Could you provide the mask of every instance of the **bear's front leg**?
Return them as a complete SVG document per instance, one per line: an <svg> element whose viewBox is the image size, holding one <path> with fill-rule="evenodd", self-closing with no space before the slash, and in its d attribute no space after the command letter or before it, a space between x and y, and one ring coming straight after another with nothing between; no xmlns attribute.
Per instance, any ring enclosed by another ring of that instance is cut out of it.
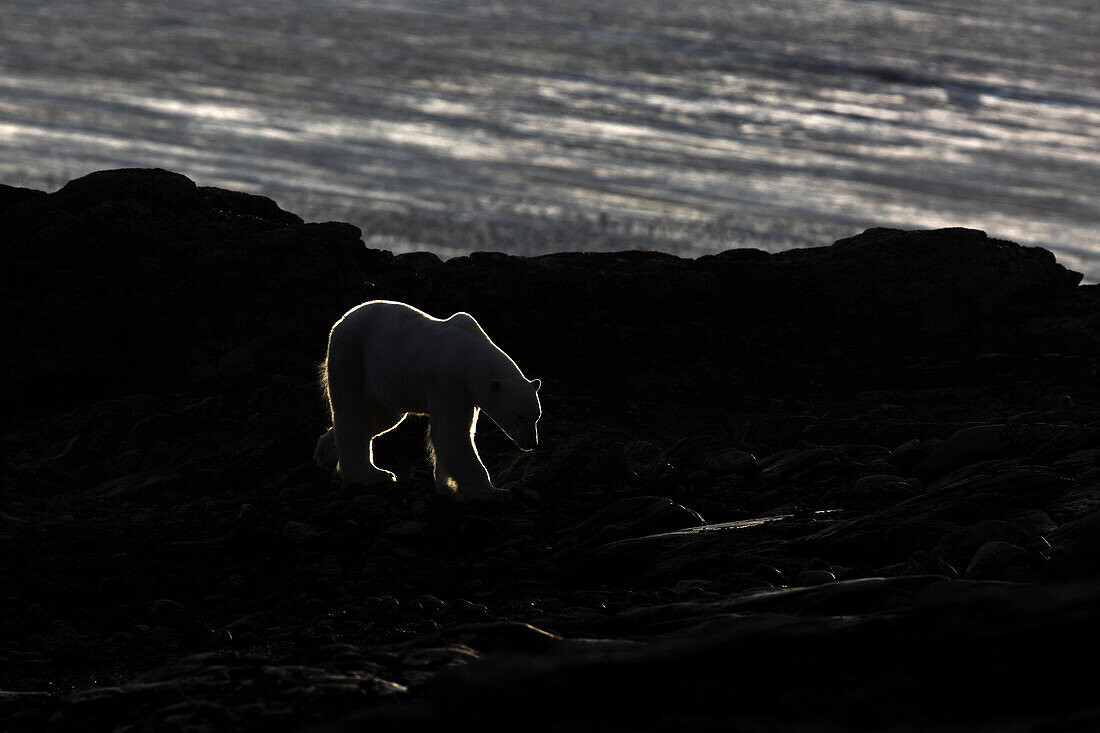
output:
<svg viewBox="0 0 1100 733"><path fill-rule="evenodd" d="M474 442L474 435L479 409L471 407L463 409L438 409L433 411L430 417L430 437L438 493L457 489L457 501L504 501L512 499L510 491L495 488L492 484L486 469L479 457Z"/></svg>

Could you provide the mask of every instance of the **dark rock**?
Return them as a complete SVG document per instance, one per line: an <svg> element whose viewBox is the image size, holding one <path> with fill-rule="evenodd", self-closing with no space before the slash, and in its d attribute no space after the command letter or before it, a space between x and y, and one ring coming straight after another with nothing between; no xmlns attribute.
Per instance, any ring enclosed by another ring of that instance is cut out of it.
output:
<svg viewBox="0 0 1100 733"><path fill-rule="evenodd" d="M720 475L736 474L742 476L754 476L760 472L760 467L755 456L750 453L738 450L731 450L708 456L703 460L703 467L708 471Z"/></svg>
<svg viewBox="0 0 1100 733"><path fill-rule="evenodd" d="M499 481L509 484L517 483L525 487L540 490L552 489L563 483L567 484L580 474L592 483L606 484L628 481L631 476L631 466L624 453L624 444L614 436L603 431L596 431L591 433L573 434L556 447L550 455L527 454L517 457L511 465L498 474Z"/></svg>
<svg viewBox="0 0 1100 733"><path fill-rule="evenodd" d="M956 433L936 449L916 470L917 474L926 480L938 477L955 468L986 459L999 457L1005 452L1000 449L1008 442L1006 435L1009 429L1007 425L986 425L967 428Z"/></svg>
<svg viewBox="0 0 1100 733"><path fill-rule="evenodd" d="M923 550L918 550L910 555L906 562L906 573L912 575L918 575L941 574L953 578L960 577L957 569L935 553Z"/></svg>
<svg viewBox="0 0 1100 733"><path fill-rule="evenodd" d="M874 727L878 721L904 719L908 725L931 728L953 725L962 710L1005 725L1052 719L1047 703L1029 697L1030 683L1015 674L1020 660L1040 660L1059 639L1069 643L1083 629L1081 620L1059 629L1034 616L1034 604L1045 605L1047 590L1007 602L1006 588L939 583L921 590L912 610L899 617L870 620L770 616L752 624L741 617L712 620L692 634L604 657L578 650L535 666L510 657L447 677L435 702L436 722L458 720L478 709L489 727L502 726L521 711L546 706L553 711L554 725L579 724L583 721L621 719L624 710L648 727L667 728L682 718L662 701L674 699L704 720L727 720L731 698L717 699L705 680L720 679L741 711L762 700L778 706L767 713L770 727L778 716L798 726L824 730L854 725ZM929 675L944 683L965 687L973 672L969 661L980 652L987 680L997 692L943 708L912 700L908 684L921 686ZM1089 698L1088 684L1063 667L1053 688L1060 703L1081 711ZM826 672L821 660L842 650L852 658L850 669L874 669L855 690L848 679ZM983 603L1001 607L1004 621L991 626L987 615L975 612ZM1082 599L1067 599L1058 605L1084 609ZM758 662L729 665L730 654ZM791 680L792 687L774 690L776 679ZM944 646L944 634L968 643ZM833 585L798 590L818 592ZM871 708L865 700L869 693L876 702Z"/></svg>
<svg viewBox="0 0 1100 733"><path fill-rule="evenodd" d="M216 629L210 627L200 622L195 622L184 631L182 639L184 645L193 650L213 651L228 648L234 643L233 635L228 629L223 627Z"/></svg>
<svg viewBox="0 0 1100 733"><path fill-rule="evenodd" d="M644 440L636 440L628 443L623 446L622 454L629 463L646 465L661 460L663 453L660 447L651 442Z"/></svg>
<svg viewBox="0 0 1100 733"><path fill-rule="evenodd" d="M1005 520L1024 529L1029 537L1033 537L1047 534L1056 529L1058 525L1054 523L1048 513L1032 508L1024 508L1005 515Z"/></svg>
<svg viewBox="0 0 1100 733"><path fill-rule="evenodd" d="M890 460L893 465L906 470L911 470L929 454L932 449L925 446L921 440L914 438L898 446L892 451L892 455Z"/></svg>
<svg viewBox="0 0 1100 733"><path fill-rule="evenodd" d="M1054 562L1060 574L1064 576L1083 575L1094 576L1100 573L1100 512L1096 512L1060 527L1050 535L1050 542L1055 548Z"/></svg>
<svg viewBox="0 0 1100 733"><path fill-rule="evenodd" d="M1094 693L1073 654L1096 626L1097 517L1100 513L1100 288L1082 285L1049 254L963 230L872 230L832 246L778 253L738 250L691 260L652 252L562 253L539 257L399 255L364 248L353 226L304 223L267 199L202 187L164 170L96 173L49 195L0 189L0 290L4 295L0 486L0 575L7 579L0 630L0 688L48 694L0 692L0 729L125 730L442 729L460 727L562 729L938 729L969 723L1030 730L1090 727ZM488 419L480 422L476 443L493 479L527 501L475 508L437 500L424 450L425 418L412 418L376 441L377 457L403 480L363 492L320 472L309 457L330 422L316 377L328 330L338 315L367 298L401 299L440 317L465 309L544 387L539 449L521 454ZM1057 683L1050 693L1035 686L1037 668ZM1051 649L1071 654L1051 668Z"/></svg>
<svg viewBox="0 0 1100 733"><path fill-rule="evenodd" d="M785 585L790 582L787 577L777 568L763 564L759 564L752 570L751 577L756 579L765 581L773 586L780 586Z"/></svg>
<svg viewBox="0 0 1100 733"><path fill-rule="evenodd" d="M67 623L57 622L51 630L36 636L37 647L46 654L54 655L75 650L81 647L84 641L75 629Z"/></svg>
<svg viewBox="0 0 1100 733"><path fill-rule="evenodd" d="M381 538L370 545L367 555L373 558L411 558L417 555L416 551L399 543L383 538Z"/></svg>
<svg viewBox="0 0 1100 733"><path fill-rule="evenodd" d="M690 579L677 582L670 589L673 594L678 596L697 597L702 595L714 589L717 584L713 581L702 579Z"/></svg>
<svg viewBox="0 0 1100 733"><path fill-rule="evenodd" d="M127 632L120 631L112 634L102 641L103 647L109 650L117 650L129 648L137 644L137 640L135 636Z"/></svg>
<svg viewBox="0 0 1100 733"><path fill-rule="evenodd" d="M965 554L972 554L982 546L992 542L1003 542L1019 546L1027 545L1028 535L1020 526L1013 523L1001 520L987 519L976 523L967 529L957 545L958 552Z"/></svg>
<svg viewBox="0 0 1100 733"><path fill-rule="evenodd" d="M599 511L571 529L555 546L559 556L566 559L575 557L587 550L618 540L701 525L705 522L698 514L665 498L657 497L634 497L621 500Z"/></svg>
<svg viewBox="0 0 1100 733"><path fill-rule="evenodd" d="M839 521L804 539L805 546L819 553L828 552L838 559L859 559L876 565L898 562L918 550L932 550L949 533L957 533L983 518L998 519L1025 506L1043 502L1046 497L1067 490L1068 480L1048 468L1026 467L988 472L980 471L967 478L946 477L921 494L852 519ZM949 549L958 544L952 536L947 543Z"/></svg>
<svg viewBox="0 0 1100 733"><path fill-rule="evenodd" d="M6 185L0 184L0 212L7 210L36 197L45 195L45 192L27 188Z"/></svg>
<svg viewBox="0 0 1100 733"><path fill-rule="evenodd" d="M250 504L243 504L239 510L237 522L228 532L221 536L220 541L228 546L244 546L256 544L260 522L259 512L255 506Z"/></svg>
<svg viewBox="0 0 1100 733"><path fill-rule="evenodd" d="M976 551L966 570L966 577L976 579L995 579L1001 576L1006 569L1023 562L1027 554L1023 548L1004 541L992 541L984 544Z"/></svg>
<svg viewBox="0 0 1100 733"><path fill-rule="evenodd" d="M196 621L196 614L185 605L170 599L158 599L149 604L146 614L149 619L158 624L176 630L182 630Z"/></svg>
<svg viewBox="0 0 1100 733"><path fill-rule="evenodd" d="M445 602L438 598L429 594L418 596L416 600L425 614L431 617L436 617L445 613L447 606Z"/></svg>
<svg viewBox="0 0 1100 733"><path fill-rule="evenodd" d="M780 483L797 480L808 471L818 471L836 466L844 460L843 455L835 449L827 447L815 447L809 449L787 451L775 456L771 456L764 460L761 466L762 479L775 483Z"/></svg>
<svg viewBox="0 0 1100 733"><path fill-rule="evenodd" d="M494 537L498 534L499 530L497 526L491 519L471 515L464 518L459 528L459 532L462 537L467 540L474 543L479 543L484 542Z"/></svg>
<svg viewBox="0 0 1100 733"><path fill-rule="evenodd" d="M491 615L488 607L483 604L473 603L465 599L457 598L448 602L447 607L447 618L454 621L465 622L480 621L486 619Z"/></svg>
<svg viewBox="0 0 1100 733"><path fill-rule="evenodd" d="M801 586L818 585L835 581L836 577L831 571L825 570L803 570L796 577L795 583Z"/></svg>
<svg viewBox="0 0 1100 733"><path fill-rule="evenodd" d="M562 638L525 623L509 621L471 624L449 627L444 634L447 638L457 641L486 653L497 652L541 652L549 649Z"/></svg>
<svg viewBox="0 0 1100 733"><path fill-rule="evenodd" d="M152 391L191 389L210 393L259 375L270 378L269 365L284 359L279 352L296 343L322 344L329 325L351 304L345 294L356 291L358 230L344 224L305 224L264 198L197 187L184 176L157 170L101 171L69 183L58 192L32 198L0 214L0 225L6 232L0 256L16 309L11 315L26 326L6 336L11 366L5 398L20 406L37 408L76 396L76 384L82 400L138 389ZM59 265L78 274L76 289L61 300L44 280ZM309 373L307 364L299 364L300 374Z"/></svg>
<svg viewBox="0 0 1100 733"><path fill-rule="evenodd" d="M362 604L362 610L369 617L374 617L382 619L389 619L397 616L401 608L401 604L395 597L388 595L381 595L365 598Z"/></svg>
<svg viewBox="0 0 1100 733"><path fill-rule="evenodd" d="M940 446L921 464L915 470L917 475L926 481L938 478L956 469L971 464L1011 456L1031 459L1045 463L1070 454L1092 437L1090 431L1074 426L1032 425L984 425L964 429L954 434Z"/></svg>
<svg viewBox="0 0 1100 733"><path fill-rule="evenodd" d="M420 536L424 534L426 527L426 523L422 521L412 520L403 520L390 525L383 532L384 535L395 537L411 538Z"/></svg>
<svg viewBox="0 0 1100 733"><path fill-rule="evenodd" d="M334 556L328 556L322 558L317 562L311 564L301 569L300 574L307 578L341 578L344 574L344 570L338 559Z"/></svg>
<svg viewBox="0 0 1100 733"><path fill-rule="evenodd" d="M317 536L316 530L308 524L300 522L291 521L286 523L279 534L285 538L292 541L305 541Z"/></svg>
<svg viewBox="0 0 1100 733"><path fill-rule="evenodd" d="M404 681L413 689L427 684L434 680L440 671L457 668L481 660L480 653L461 644L455 644L442 647L417 648L405 654L401 660Z"/></svg>
<svg viewBox="0 0 1100 733"><path fill-rule="evenodd" d="M841 508L876 509L893 504L913 496L921 490L921 483L916 479L906 479L891 475L876 474L862 477L849 486L842 486L830 490L823 495L822 501L826 506Z"/></svg>

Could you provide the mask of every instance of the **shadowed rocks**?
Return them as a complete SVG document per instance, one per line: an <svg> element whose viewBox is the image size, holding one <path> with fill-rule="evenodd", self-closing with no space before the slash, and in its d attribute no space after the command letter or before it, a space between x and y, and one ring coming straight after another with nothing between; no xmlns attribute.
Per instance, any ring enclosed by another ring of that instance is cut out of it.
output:
<svg viewBox="0 0 1100 733"><path fill-rule="evenodd" d="M183 176L153 169L98 172L72 182L53 194L28 198L0 213L0 255L5 301L12 306L4 325L6 402L23 411L140 391L189 391L209 394L236 386L251 385L309 368L300 347L322 343L333 320L343 313L343 304L361 286L355 275L359 230L347 224L306 224L262 197L199 187Z"/></svg>
<svg viewBox="0 0 1100 733"><path fill-rule="evenodd" d="M0 609L0 727L14 729L352 730L372 725L408 731L477 724L487 730L642 729L796 728L805 730L1096 727L1090 678L1073 671L1096 622L1100 484L1100 299L1047 253L964 230L872 230L830 246L775 254L738 249L690 261L650 251L513 257L489 252L451 260L365 249L347 224L305 224L267 199L205 187L163 170L97 172L49 194L0 187L0 283L10 317L4 321L4 459L0 481ZM368 492L342 487L311 462L316 439L329 424L315 376L329 326L344 311L368 298L402 299L439 316L468 310L544 385L540 448L522 455L486 420L476 440L488 468L517 500L505 506L462 506L436 498L424 450L425 420L413 418L378 440L400 481Z"/></svg>

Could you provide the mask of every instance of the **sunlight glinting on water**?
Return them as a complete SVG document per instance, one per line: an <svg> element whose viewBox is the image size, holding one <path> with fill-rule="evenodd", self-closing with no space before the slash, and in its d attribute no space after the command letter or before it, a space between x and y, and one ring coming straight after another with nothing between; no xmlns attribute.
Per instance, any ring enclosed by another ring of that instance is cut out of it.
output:
<svg viewBox="0 0 1100 733"><path fill-rule="evenodd" d="M382 3L329 0L311 7L275 0L262 9L190 0L155 7L105 0L94 11L73 0L62 0L46 16L32 3L0 7L0 182L51 189L97 168L152 165L177 170L203 184L235 187L266 195L308 219L349 220L398 251L427 247L451 255L486 245L516 252L628 246L698 254L737 245L775 249L823 244L871 226L983 228L992 235L1051 248L1067 263L1099 278L1100 104L1096 17L1069 0L1037 6L1018 0L977 7L955 0L921 4L794 0L790 3L644 2L593 7L569 1L485 6L471 2ZM448 241L445 220L484 221L488 239Z"/></svg>

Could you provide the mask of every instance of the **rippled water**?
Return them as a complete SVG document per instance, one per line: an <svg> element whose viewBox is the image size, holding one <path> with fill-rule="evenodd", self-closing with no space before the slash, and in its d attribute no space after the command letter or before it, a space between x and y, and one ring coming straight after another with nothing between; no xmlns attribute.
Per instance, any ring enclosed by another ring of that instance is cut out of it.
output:
<svg viewBox="0 0 1100 733"><path fill-rule="evenodd" d="M153 165L183 172L199 182L262 193L309 220L340 219L360 225L368 242L400 251L427 247L445 256L483 248L525 253L572 249L657 248L689 255L743 245L769 249L825 244L871 226L973 226L997 236L1054 249L1062 262L1100 280L1100 21L1093 0L771 1L606 0L599 3L484 0L454 2L331 0L228 3L221 1L7 0L0 4L0 182L50 189L94 169Z"/></svg>

